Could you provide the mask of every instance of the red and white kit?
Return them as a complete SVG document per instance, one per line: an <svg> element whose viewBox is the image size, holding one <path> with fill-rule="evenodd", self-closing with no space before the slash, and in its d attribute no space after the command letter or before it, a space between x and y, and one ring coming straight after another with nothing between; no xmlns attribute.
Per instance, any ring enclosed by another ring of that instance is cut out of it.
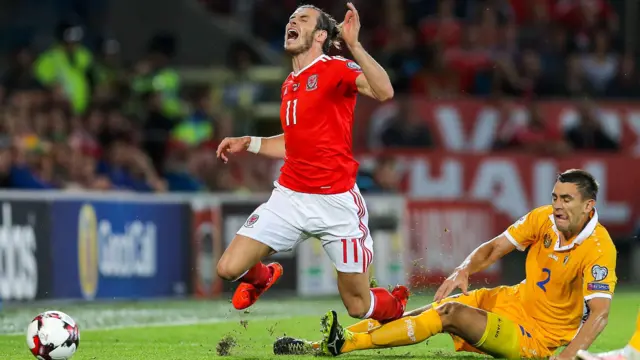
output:
<svg viewBox="0 0 640 360"><path fill-rule="evenodd" d="M363 72L355 62L342 58L322 55L297 73L291 73L282 85L280 117L285 139L286 155L280 176L269 200L256 209L237 233L261 242L279 252L291 250L299 243L311 237L319 238L338 271L348 273L364 273L373 259L373 242L369 233L367 208L356 184L358 165L352 154L352 127L357 94L356 78Z"/></svg>

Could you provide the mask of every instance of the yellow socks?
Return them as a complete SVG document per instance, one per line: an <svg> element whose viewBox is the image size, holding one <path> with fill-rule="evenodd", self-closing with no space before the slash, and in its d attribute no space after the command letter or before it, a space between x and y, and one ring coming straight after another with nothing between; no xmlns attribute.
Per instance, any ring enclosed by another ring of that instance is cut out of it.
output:
<svg viewBox="0 0 640 360"><path fill-rule="evenodd" d="M346 329L353 333L365 333L370 331L382 325L377 321L372 319L366 319L347 327L346 328Z"/></svg>
<svg viewBox="0 0 640 360"><path fill-rule="evenodd" d="M383 325L379 328L367 333L353 333L350 338L346 341L341 351L343 353L359 350L400 346L409 345L421 342L436 334L442 332L442 322L439 315L434 309L430 309L419 315L415 316L405 317Z"/></svg>
<svg viewBox="0 0 640 360"><path fill-rule="evenodd" d="M636 324L636 330L630 341L628 345L632 348L638 352L640 352L640 313L639 313Z"/></svg>

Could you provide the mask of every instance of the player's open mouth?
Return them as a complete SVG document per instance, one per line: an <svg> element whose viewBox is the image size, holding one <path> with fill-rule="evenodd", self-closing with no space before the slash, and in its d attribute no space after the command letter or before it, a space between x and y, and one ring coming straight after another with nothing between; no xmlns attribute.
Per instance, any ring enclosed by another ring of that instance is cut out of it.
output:
<svg viewBox="0 0 640 360"><path fill-rule="evenodd" d="M297 30L293 29L289 29L287 32L286 37L287 40L295 40L298 38L299 34Z"/></svg>
<svg viewBox="0 0 640 360"><path fill-rule="evenodd" d="M554 215L557 220L567 220L567 216L562 214L556 214Z"/></svg>

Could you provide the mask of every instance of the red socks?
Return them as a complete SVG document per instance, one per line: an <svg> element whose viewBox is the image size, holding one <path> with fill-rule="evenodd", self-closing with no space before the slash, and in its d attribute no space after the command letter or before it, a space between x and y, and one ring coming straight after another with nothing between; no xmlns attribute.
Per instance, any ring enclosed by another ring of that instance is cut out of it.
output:
<svg viewBox="0 0 640 360"><path fill-rule="evenodd" d="M237 280L239 281L253 285L258 288L266 286L272 274L270 269L265 265L261 262L259 262L248 270L246 274Z"/></svg>
<svg viewBox="0 0 640 360"><path fill-rule="evenodd" d="M386 289L377 287L379 288L371 288L372 300L371 307L372 307L366 317L382 322L386 322L398 319L403 315L405 309L399 300Z"/></svg>

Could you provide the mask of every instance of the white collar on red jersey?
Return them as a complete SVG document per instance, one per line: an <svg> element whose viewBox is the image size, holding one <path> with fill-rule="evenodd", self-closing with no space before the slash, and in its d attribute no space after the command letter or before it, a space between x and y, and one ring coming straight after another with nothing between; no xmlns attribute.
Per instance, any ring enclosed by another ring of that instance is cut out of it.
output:
<svg viewBox="0 0 640 360"><path fill-rule="evenodd" d="M594 232L598 222L598 214L596 209L594 207L594 213L592 217L584 228L570 244L564 246L560 246L560 234L556 226L555 221L554 215L552 213L549 217L553 224L553 229L558 237L554 250L557 251L565 251L573 248L575 244L580 244L590 236Z"/></svg>
<svg viewBox="0 0 640 360"><path fill-rule="evenodd" d="M319 61L321 61L325 62L330 59L327 55L323 54L314 59L310 64L309 64L303 68L298 71L297 73L293 72L291 72L291 74L293 77L297 77L298 76L303 72L308 69L312 66Z"/></svg>

